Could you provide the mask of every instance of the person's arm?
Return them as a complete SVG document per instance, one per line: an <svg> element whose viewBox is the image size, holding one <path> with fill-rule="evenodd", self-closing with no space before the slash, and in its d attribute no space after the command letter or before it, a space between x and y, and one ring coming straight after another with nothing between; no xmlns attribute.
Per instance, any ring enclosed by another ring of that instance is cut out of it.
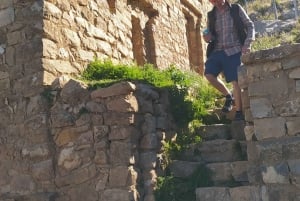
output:
<svg viewBox="0 0 300 201"><path fill-rule="evenodd" d="M244 44L242 48L242 53L246 53L250 52L251 47L251 43L255 40L255 29L254 24L247 14L243 7L239 6L240 7L239 12L239 16L240 14L241 19L245 26L247 30L247 36L245 40Z"/></svg>

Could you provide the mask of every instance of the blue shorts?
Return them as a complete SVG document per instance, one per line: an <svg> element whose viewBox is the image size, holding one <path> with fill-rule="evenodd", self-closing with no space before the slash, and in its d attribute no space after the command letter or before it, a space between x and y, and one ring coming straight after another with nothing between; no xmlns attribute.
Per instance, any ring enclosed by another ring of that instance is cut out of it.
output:
<svg viewBox="0 0 300 201"><path fill-rule="evenodd" d="M238 81L238 68L241 64L241 52L237 53L233 55L229 56L226 55L225 51L221 50L220 51L216 51L212 53L211 54L205 63L205 70L204 74L211 74L215 76L216 77L223 71L226 82Z"/></svg>

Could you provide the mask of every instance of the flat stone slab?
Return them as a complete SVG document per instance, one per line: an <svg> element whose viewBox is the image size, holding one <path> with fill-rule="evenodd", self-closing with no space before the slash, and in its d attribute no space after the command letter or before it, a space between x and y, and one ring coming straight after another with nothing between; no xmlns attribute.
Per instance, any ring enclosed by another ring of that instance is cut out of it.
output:
<svg viewBox="0 0 300 201"><path fill-rule="evenodd" d="M208 125L202 126L196 129L196 133L200 136L201 136L202 139L208 141L206 140L224 139L231 139L230 130L230 125L222 124L216 124L214 125Z"/></svg>
<svg viewBox="0 0 300 201"><path fill-rule="evenodd" d="M191 147L190 153L192 153L196 157L201 157L202 160L207 163L226 162L230 162L243 160L243 156L247 153L243 153L243 150L239 141L235 140L212 140L214 141L210 141L202 142Z"/></svg>

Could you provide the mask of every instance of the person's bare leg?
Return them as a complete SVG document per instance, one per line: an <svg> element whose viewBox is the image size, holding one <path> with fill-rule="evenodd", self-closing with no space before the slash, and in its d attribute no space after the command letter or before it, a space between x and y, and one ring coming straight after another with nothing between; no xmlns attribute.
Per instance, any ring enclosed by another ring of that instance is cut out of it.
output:
<svg viewBox="0 0 300 201"><path fill-rule="evenodd" d="M230 90L226 87L223 81L211 74L207 74L205 75L206 79L210 82L210 84L214 87L225 96L229 94L231 94Z"/></svg>
<svg viewBox="0 0 300 201"><path fill-rule="evenodd" d="M242 111L242 105L241 94L241 90L239 86L237 81L232 81L233 90L233 94L235 101L236 112L237 111Z"/></svg>

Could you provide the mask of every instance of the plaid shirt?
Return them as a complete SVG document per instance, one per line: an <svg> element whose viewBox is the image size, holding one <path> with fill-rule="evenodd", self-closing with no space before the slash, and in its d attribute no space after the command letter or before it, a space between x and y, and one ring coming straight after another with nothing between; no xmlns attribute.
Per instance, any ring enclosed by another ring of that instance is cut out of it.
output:
<svg viewBox="0 0 300 201"><path fill-rule="evenodd" d="M216 14L216 21L215 28L217 37L217 41L215 50L224 50L227 55L229 56L237 53L240 52L242 47L239 41L239 38L236 30L234 26L233 20L230 14L230 8L226 7L225 11L222 13L217 11ZM247 36L245 41L244 46L249 47L251 42L254 41L255 37L254 25L253 23L248 16L243 8L242 8L240 9L239 10L239 14L247 30Z"/></svg>

